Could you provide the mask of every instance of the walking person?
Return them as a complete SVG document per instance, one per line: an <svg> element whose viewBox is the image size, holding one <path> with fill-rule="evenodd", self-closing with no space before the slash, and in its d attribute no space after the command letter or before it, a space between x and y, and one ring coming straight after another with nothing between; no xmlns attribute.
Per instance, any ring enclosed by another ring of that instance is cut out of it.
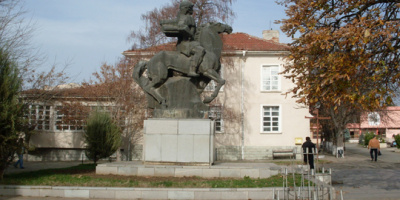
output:
<svg viewBox="0 0 400 200"><path fill-rule="evenodd" d="M19 163L19 169L24 169L23 162L23 155L25 152L25 147L24 143L23 138L20 138L18 141L18 145L17 150L16 152L18 156L18 161L13 165L16 169Z"/></svg>
<svg viewBox="0 0 400 200"><path fill-rule="evenodd" d="M380 151L380 145L379 141L376 137L375 135L369 142L368 147L368 149L370 149L371 162L372 161L378 162L377 161L378 152Z"/></svg>
<svg viewBox="0 0 400 200"><path fill-rule="evenodd" d="M306 137L306 141L304 142L302 146L303 150L304 159L304 163L309 163L310 167L310 169L314 169L314 158L313 154L315 151L316 146L315 145L311 140L310 137Z"/></svg>

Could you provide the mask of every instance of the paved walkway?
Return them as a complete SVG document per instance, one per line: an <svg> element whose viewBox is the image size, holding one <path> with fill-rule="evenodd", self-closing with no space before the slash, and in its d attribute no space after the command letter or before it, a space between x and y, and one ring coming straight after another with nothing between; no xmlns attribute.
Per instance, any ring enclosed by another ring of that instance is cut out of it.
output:
<svg viewBox="0 0 400 200"><path fill-rule="evenodd" d="M345 158L337 158L327 155L322 159L334 161L332 163L323 165L326 168L331 168L333 185L336 189L338 191L342 190L344 199L347 200L353 199L374 200L400 199L400 152L393 148L381 148L382 156L379 156L377 162L372 162L369 154L369 150L360 146L357 144L346 144Z"/></svg>
<svg viewBox="0 0 400 200"><path fill-rule="evenodd" d="M5 174L16 173L26 172L35 171L43 169L65 168L69 167L76 166L82 163L81 161L73 161L53 162L35 162L29 161L31 162L24 161L24 169L16 168L15 167L11 165L6 169ZM83 163L86 163L94 163L91 161L87 161Z"/></svg>

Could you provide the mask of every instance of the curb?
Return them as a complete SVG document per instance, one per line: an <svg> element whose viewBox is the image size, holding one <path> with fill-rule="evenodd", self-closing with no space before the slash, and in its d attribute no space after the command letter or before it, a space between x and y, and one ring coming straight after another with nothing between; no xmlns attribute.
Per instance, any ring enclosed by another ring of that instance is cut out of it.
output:
<svg viewBox="0 0 400 200"><path fill-rule="evenodd" d="M125 188L103 187L79 187L57 186L31 186L9 185L0 186L0 194L4 196L14 196L37 197L50 197L73 198L108 199L197 199L201 200L212 199L250 199L254 200L263 199L276 199L278 194L279 195L278 199L284 198L284 192L283 188L223 188L219 189L209 188ZM332 186L333 194L335 190Z"/></svg>

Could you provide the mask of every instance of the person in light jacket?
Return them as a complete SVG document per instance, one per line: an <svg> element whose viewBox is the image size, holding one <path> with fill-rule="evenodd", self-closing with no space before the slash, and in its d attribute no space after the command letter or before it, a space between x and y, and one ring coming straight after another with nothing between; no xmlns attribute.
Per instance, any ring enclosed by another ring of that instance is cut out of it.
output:
<svg viewBox="0 0 400 200"><path fill-rule="evenodd" d="M368 149L370 149L371 162L372 161L378 162L377 161L378 152L380 151L380 145L379 141L376 137L375 135L369 142L368 147Z"/></svg>

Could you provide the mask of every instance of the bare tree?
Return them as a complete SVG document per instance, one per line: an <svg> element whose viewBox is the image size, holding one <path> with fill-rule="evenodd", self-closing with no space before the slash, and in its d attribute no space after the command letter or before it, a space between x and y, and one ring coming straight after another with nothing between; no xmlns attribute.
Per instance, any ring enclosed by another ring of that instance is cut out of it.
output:
<svg viewBox="0 0 400 200"><path fill-rule="evenodd" d="M0 0L0 44L5 51L10 52L12 59L19 61L19 65L24 64L19 67L27 67L32 61L37 59L34 52L32 50L30 42L30 38L33 36L34 28L34 24L30 21L25 18L26 10L24 10L21 4L21 0Z"/></svg>
<svg viewBox="0 0 400 200"><path fill-rule="evenodd" d="M33 45L31 40L35 33L35 23L32 19L28 18L28 11L23 6L23 2L20 0L0 0L0 46L6 51L10 53L11 58L17 62L20 76L23 82L23 89L42 89L45 87L53 86L64 83L68 79L64 71L66 67L60 70L58 70L56 66L51 66L51 70L41 71L37 70L38 66L43 65L45 57L38 48Z"/></svg>
<svg viewBox="0 0 400 200"><path fill-rule="evenodd" d="M146 111L145 106L145 96L141 89L134 81L132 77L133 67L137 60L125 59L121 59L115 65L103 64L99 72L93 73L94 79L85 85L90 89L86 90L86 95L89 97L101 98L105 101L109 102L113 102L113 109L110 111L113 118L119 121L119 125L123 130L123 139L122 146L127 149L127 159L131 160L134 147L141 139L141 131L143 127L143 122L145 118Z"/></svg>
<svg viewBox="0 0 400 200"><path fill-rule="evenodd" d="M52 93L49 93L54 86L65 83L68 78L64 72L65 68L58 70L55 65L49 70L39 72L38 67L44 63L45 57L40 52L32 43L31 39L35 33L35 23L28 16L28 11L23 6L23 1L19 0L0 0L0 47L9 54L10 59L16 63L19 77L22 85L21 90L36 90L36 93L31 93L30 98L24 98L24 94L18 96L23 100L24 108L28 108L36 101L46 101L50 99ZM30 134L32 134L36 125L34 121L25 120L28 123L21 124L22 127L20 131L25 132L25 138L29 143Z"/></svg>
<svg viewBox="0 0 400 200"><path fill-rule="evenodd" d="M132 31L127 39L129 42L133 42L132 49L146 48L170 42L174 41L173 39L165 37L165 36L161 31L159 23L160 20L169 19L175 18L178 12L179 8L180 0L171 0L170 4L165 5L148 12L142 15L141 18L146 25L139 30ZM235 14L232 9L232 5L236 0L190 0L194 5L194 17L198 25L214 21L222 21L226 23L231 23L235 16Z"/></svg>

